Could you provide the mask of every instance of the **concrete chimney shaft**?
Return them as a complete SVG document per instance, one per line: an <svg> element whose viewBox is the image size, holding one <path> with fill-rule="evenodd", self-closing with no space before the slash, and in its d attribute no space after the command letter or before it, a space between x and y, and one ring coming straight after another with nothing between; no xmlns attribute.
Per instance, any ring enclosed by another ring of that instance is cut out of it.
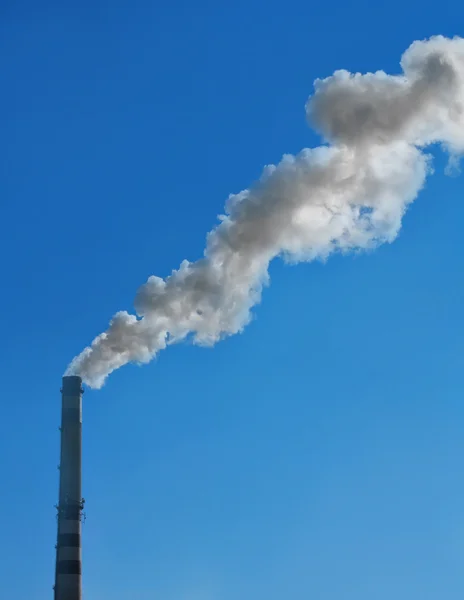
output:
<svg viewBox="0 0 464 600"><path fill-rule="evenodd" d="M60 468L59 501L57 506L58 514L58 530L56 551L55 592L55 600L81 600L82 595L81 542L81 520L84 501L82 500L81 483L82 427L82 379L77 376L64 376L62 387L61 447Z"/></svg>

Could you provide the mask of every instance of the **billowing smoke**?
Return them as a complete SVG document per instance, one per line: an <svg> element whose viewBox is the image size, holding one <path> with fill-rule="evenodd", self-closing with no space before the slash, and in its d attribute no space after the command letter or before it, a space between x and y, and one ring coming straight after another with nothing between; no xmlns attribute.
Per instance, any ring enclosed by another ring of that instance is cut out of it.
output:
<svg viewBox="0 0 464 600"><path fill-rule="evenodd" d="M266 166L260 179L248 189L229 197L219 224L208 234L203 258L193 263L185 261L165 279L153 276L138 290L135 300L136 316L121 311L113 317L107 331L101 334L71 362L66 373L80 375L89 386L99 388L112 371L131 361L145 364L169 344L191 336L196 344L211 345L224 337L241 331L250 320L252 307L260 301L262 288L269 281L268 270L270 261L278 256L293 262L323 259L333 253L372 248L397 236L405 210L415 198L431 169L430 158L422 149L439 141L455 160L464 150L464 39L438 37L412 44L401 59L402 75L388 75L382 71L360 75L341 70L326 79L315 81L315 92L305 105L308 119L327 141L327 145L302 151L296 156L285 155L277 166Z"/></svg>

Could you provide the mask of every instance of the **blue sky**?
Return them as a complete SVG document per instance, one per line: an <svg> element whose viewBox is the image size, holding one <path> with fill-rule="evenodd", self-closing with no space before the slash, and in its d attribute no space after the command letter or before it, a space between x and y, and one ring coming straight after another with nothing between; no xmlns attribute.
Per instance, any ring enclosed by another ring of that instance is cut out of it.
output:
<svg viewBox="0 0 464 600"><path fill-rule="evenodd" d="M462 406L464 269L462 178L443 176L446 159L437 151L436 172L406 216L399 240L372 253L291 267L273 262L271 283L246 332L207 350L183 344L169 349L148 367L128 366L113 374L103 389L84 393L84 488L88 508L83 540L85 599L239 600L316 598L320 600L455 600L464 593L464 511ZM1 595L13 600L52 597L58 482L60 378L69 360L106 326L112 313L131 308L136 289L151 274L165 276L185 258L196 260L228 194L241 190L260 174L262 166L320 141L305 125L304 105L315 78L329 76L335 69L399 71L399 57L412 41L436 34L457 35L458 2L393 2L380 6L358 1L315 4L299 2L137 2L3 3L0 9L0 115L3 138L0 165L3 341L1 348L2 398L0 453L2 469L0 569Z"/></svg>

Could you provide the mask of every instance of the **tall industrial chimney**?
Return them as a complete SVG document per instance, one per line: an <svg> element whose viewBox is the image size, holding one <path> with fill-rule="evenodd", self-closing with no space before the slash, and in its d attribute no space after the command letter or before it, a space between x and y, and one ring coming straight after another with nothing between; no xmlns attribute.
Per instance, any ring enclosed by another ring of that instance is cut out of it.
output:
<svg viewBox="0 0 464 600"><path fill-rule="evenodd" d="M81 600L82 595L81 570L81 521L84 502L81 492L82 417L82 379L77 376L64 376L62 382L61 453L60 464L59 502L57 506L58 514L58 532L57 539L54 596L55 600Z"/></svg>

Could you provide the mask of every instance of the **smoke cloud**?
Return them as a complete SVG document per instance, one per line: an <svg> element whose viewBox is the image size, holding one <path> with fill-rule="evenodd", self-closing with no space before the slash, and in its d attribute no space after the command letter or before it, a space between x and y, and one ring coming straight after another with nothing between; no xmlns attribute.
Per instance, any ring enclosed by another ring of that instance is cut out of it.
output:
<svg viewBox="0 0 464 600"><path fill-rule="evenodd" d="M277 166L266 166L259 180L248 189L229 197L219 223L208 235L203 258L195 262L185 261L165 279L152 275L138 291L134 303L137 315L119 312L112 318L108 330L101 334L70 363L66 374L79 374L90 387L99 388L111 372L129 362L146 363L168 345L191 336L195 344L211 345L223 338L241 331L250 321L252 307L260 301L262 289L269 281L268 269L270 261L278 256L292 262L324 259L333 253L372 248L396 238L407 206L415 199L431 169L431 158L423 151L428 145L440 142L454 160L464 151L464 39L438 36L411 45L401 58L402 75L389 75L382 71L362 75L340 70L329 77L315 82L315 91L306 104L307 121L326 139L327 144L314 149L304 149L297 156L285 155Z"/></svg>

